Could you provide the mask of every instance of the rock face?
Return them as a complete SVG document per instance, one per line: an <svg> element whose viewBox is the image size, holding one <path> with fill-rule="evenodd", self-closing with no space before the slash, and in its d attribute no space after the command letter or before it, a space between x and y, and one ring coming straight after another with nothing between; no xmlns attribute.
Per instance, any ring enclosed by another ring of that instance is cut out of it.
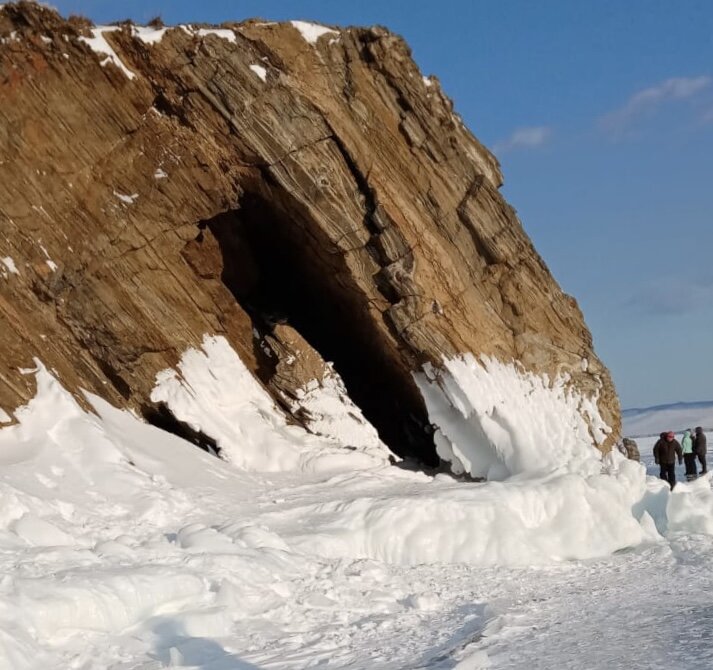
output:
<svg viewBox="0 0 713 670"><path fill-rule="evenodd" d="M572 387L584 394L598 393L599 412L617 435L619 428L619 405L608 373L593 351L591 338L577 304L559 288L498 189L502 179L496 159L465 128L434 78L423 78L402 39L381 28L328 29L304 24L250 22L223 25L220 29L178 27L153 31L126 24L102 30L28 2L0 7L0 406L9 412L33 396L34 386L20 371L38 357L72 390L83 388L152 416L150 394L157 371L175 365L183 351L208 333L222 335L288 412L298 389L324 373L324 360L333 361L354 400L394 452L435 462L430 423L412 372L464 352L518 362L529 372L570 375Z"/></svg>

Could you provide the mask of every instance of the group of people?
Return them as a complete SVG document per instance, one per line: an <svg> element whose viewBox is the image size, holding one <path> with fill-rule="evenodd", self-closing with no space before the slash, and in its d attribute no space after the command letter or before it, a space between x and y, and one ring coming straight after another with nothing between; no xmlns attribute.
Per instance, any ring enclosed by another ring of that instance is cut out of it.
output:
<svg viewBox="0 0 713 670"><path fill-rule="evenodd" d="M679 464L685 463L685 470L686 478L689 482L699 476L707 473L707 464L706 460L707 448L707 438L701 426L695 428L695 432L689 429L686 430L680 444L672 431L661 433L659 439L654 446L653 451L655 462L660 468L660 477L669 483L672 490L676 483L675 466L677 460ZM699 473L697 460L701 468Z"/></svg>

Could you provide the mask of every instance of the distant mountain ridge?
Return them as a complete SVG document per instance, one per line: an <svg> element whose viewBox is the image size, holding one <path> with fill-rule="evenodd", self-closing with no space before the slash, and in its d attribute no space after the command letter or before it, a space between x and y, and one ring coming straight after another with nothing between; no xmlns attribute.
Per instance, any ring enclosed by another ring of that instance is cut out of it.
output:
<svg viewBox="0 0 713 670"><path fill-rule="evenodd" d="M630 408L622 410L622 416L634 416L643 413L669 410L676 409L706 409L713 408L713 400L709 401L681 402L665 404L642 408Z"/></svg>
<svg viewBox="0 0 713 670"><path fill-rule="evenodd" d="M687 428L693 428L700 425L707 430L713 429L713 401L698 401L696 402L681 402L654 406L646 408L630 408L622 411L623 427L623 434L627 436L640 437L654 435L664 431L672 430L676 432L681 432Z"/></svg>

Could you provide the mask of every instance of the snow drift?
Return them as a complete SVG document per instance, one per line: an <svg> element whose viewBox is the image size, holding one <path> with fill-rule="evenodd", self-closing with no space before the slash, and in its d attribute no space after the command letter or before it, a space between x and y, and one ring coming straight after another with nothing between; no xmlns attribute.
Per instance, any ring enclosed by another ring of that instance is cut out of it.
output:
<svg viewBox="0 0 713 670"><path fill-rule="evenodd" d="M642 466L622 461L614 475L601 474L585 477L570 474L505 484L494 482L478 485L454 484L450 478L441 476L426 482L413 493L388 497L362 497L348 501L340 500L294 511L295 517L304 516L311 519L309 531L293 538L290 543L298 549L336 558L351 557L369 558L390 563L409 564L446 562L482 565L540 565L562 560L594 558L659 537L648 513L642 510L638 518L632 514L632 507L642 499L647 489Z"/></svg>
<svg viewBox="0 0 713 670"><path fill-rule="evenodd" d="M28 670L51 667L125 668L127 658L140 663L207 668L243 667L245 656L260 666L261 659L280 658L280 667L304 667L306 657L352 666L361 649L374 643L368 617L388 618L378 637L382 648L384 630L394 636L380 666L397 668L414 667L413 633L429 617L443 617L443 599L433 584L443 581L444 563L486 567L549 565L572 559L589 559L684 532L712 534L713 494L706 479L674 491L615 453L603 464L596 450L574 455L579 468L558 468L546 475L522 472L503 482L469 483L394 467L353 448L334 457L335 444L287 429L256 388L244 387L236 357L216 339L206 339L203 349L185 357L179 375L162 374L157 387L163 401L201 427L220 428L221 446L232 456L229 464L88 394L93 411L84 410L41 363L36 363L37 395L14 413L17 423L0 430L0 659L0 666ZM236 464L293 466L295 470L267 474L239 469ZM331 474L325 476L320 468L302 469L317 456L317 445L324 445ZM330 647L329 634L337 626L349 631L349 642ZM405 569L436 564L425 583ZM473 617L474 635L485 625L481 608Z"/></svg>

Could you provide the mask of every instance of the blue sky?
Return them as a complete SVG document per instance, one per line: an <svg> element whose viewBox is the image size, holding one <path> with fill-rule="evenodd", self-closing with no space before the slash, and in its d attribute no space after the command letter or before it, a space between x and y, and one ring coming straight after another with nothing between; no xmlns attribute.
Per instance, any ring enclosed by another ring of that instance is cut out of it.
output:
<svg viewBox="0 0 713 670"><path fill-rule="evenodd" d="M713 47L713 3L709 0L600 0L593 2L510 0L364 0L353 2L328 0L262 1L104 0L54 0L61 13L82 13L100 23L129 17L142 23L159 14L166 23L235 20L256 16L277 20L299 18L339 24L382 24L403 35L413 47L414 56L425 74L436 74L470 129L500 158L505 174L504 194L517 209L530 236L563 288L578 299L595 339L597 351L612 371L624 407L713 398Z"/></svg>

